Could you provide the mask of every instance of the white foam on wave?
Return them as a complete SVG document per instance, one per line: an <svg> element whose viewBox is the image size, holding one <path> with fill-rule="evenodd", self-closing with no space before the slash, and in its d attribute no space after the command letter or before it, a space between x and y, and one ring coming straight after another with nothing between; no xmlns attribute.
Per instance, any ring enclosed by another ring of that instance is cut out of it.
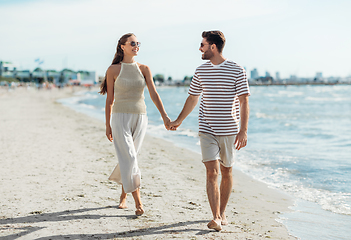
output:
<svg viewBox="0 0 351 240"><path fill-rule="evenodd" d="M278 91L279 96L280 95L284 95L283 96L291 98L294 97L303 95L305 93L301 92L287 91Z"/></svg>
<svg viewBox="0 0 351 240"><path fill-rule="evenodd" d="M349 98L335 97L307 97L304 99L308 101L321 102L339 102L350 101L350 99Z"/></svg>
<svg viewBox="0 0 351 240"><path fill-rule="evenodd" d="M67 105L73 105L78 103L81 99L80 97L72 97L70 98L58 99L57 102Z"/></svg>
<svg viewBox="0 0 351 240"><path fill-rule="evenodd" d="M176 132L180 135L191 137L196 138L198 137L198 133L193 131L189 129L179 129L181 130L176 130L179 132Z"/></svg>
<svg viewBox="0 0 351 240"><path fill-rule="evenodd" d="M89 93L85 94L85 96L86 98L95 99L99 97L98 95L90 93Z"/></svg>
<svg viewBox="0 0 351 240"><path fill-rule="evenodd" d="M80 93L76 93L74 97L59 99L56 101L58 102L68 107L69 107L78 112L80 112L89 116L100 120L104 120L104 116L103 112L99 111L95 106L90 104L82 103L82 101L86 99L91 98L92 97L83 93L85 92L78 92Z"/></svg>
<svg viewBox="0 0 351 240"><path fill-rule="evenodd" d="M258 118L267 119L273 119L273 116L267 115L269 114L263 113L258 112L254 115Z"/></svg>
<svg viewBox="0 0 351 240"><path fill-rule="evenodd" d="M255 115L256 118L260 119L264 119L279 120L286 120L284 119L294 120L298 118L298 115L292 116L290 116L286 114L278 114L278 113L274 115L273 114L269 114L260 112L256 112Z"/></svg>
<svg viewBox="0 0 351 240"><path fill-rule="evenodd" d="M160 125L156 125L148 124L148 130L154 134L162 135L163 134L168 133L172 133L176 135L183 136L185 136L193 138L198 138L198 133L193 131L189 129L181 129L181 128L174 131L167 132L167 130L165 130L165 126L161 124Z"/></svg>
<svg viewBox="0 0 351 240"><path fill-rule="evenodd" d="M84 108L95 109L97 108L95 106L83 103L80 103L79 105Z"/></svg>
<svg viewBox="0 0 351 240"><path fill-rule="evenodd" d="M275 168L271 167L272 164L269 160L257 162L257 160L248 160L253 158L246 155L243 160L239 160L236 165L240 170L256 179L265 183L272 187L280 189L293 196L304 200L316 203L321 206L322 209L339 214L351 215L351 194L340 192L337 193L322 189L318 189L304 185L296 176L298 170L293 170L281 167ZM294 162L294 158L287 158L283 161Z"/></svg>
<svg viewBox="0 0 351 240"><path fill-rule="evenodd" d="M147 131L150 135L168 140L175 144L176 146L188 149L197 153L200 153L200 145L199 138L197 132L187 129L178 129L175 131L167 131L164 126L163 124L155 125L149 122Z"/></svg>

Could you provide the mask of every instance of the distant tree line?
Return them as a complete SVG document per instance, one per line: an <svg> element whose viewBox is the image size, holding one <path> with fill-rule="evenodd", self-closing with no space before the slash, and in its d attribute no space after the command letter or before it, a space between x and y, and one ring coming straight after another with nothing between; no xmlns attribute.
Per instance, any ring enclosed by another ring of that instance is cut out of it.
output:
<svg viewBox="0 0 351 240"><path fill-rule="evenodd" d="M164 82L165 80L165 78L163 74L157 74L153 76L153 81ZM183 79L183 81L190 80L191 80L193 76L185 76ZM171 76L170 75L167 79L168 81L172 81L173 80Z"/></svg>

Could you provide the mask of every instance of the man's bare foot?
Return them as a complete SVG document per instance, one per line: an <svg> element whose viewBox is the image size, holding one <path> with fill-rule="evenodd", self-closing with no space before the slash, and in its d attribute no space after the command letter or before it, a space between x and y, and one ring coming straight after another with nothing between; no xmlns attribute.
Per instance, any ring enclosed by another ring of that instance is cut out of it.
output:
<svg viewBox="0 0 351 240"><path fill-rule="evenodd" d="M228 225L228 222L225 215L222 215L221 218L222 218L221 223L221 225Z"/></svg>
<svg viewBox="0 0 351 240"><path fill-rule="evenodd" d="M141 207L137 208L137 210L135 212L135 213L137 216L141 216L144 212L143 208Z"/></svg>
<svg viewBox="0 0 351 240"><path fill-rule="evenodd" d="M207 225L209 229L213 229L217 231L221 231L222 229L221 224L221 220L214 220L210 221Z"/></svg>
<svg viewBox="0 0 351 240"><path fill-rule="evenodd" d="M126 202L127 196L127 194L121 194L120 201L118 208L120 209L124 209L127 208Z"/></svg>

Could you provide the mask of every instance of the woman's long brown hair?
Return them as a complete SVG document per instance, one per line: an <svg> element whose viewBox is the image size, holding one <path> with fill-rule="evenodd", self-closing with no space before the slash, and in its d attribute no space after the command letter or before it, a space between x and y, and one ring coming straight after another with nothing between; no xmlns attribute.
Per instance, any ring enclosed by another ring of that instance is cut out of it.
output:
<svg viewBox="0 0 351 240"><path fill-rule="evenodd" d="M123 60L124 56L123 49L122 51L121 45L124 45L127 41L128 38L132 36L136 36L132 33L128 33L124 35L119 39L116 52L113 60L111 65L118 64ZM106 74L105 77L100 86L100 89L99 93L103 95L107 93L107 83Z"/></svg>

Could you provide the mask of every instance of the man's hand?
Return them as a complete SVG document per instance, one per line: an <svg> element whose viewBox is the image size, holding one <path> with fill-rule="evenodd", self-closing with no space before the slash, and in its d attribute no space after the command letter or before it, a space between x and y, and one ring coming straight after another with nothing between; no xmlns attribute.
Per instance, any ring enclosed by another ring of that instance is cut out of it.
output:
<svg viewBox="0 0 351 240"><path fill-rule="evenodd" d="M181 124L181 122L176 120L170 123L170 129L168 130L176 131L174 130L178 130L177 129Z"/></svg>
<svg viewBox="0 0 351 240"><path fill-rule="evenodd" d="M235 148L238 150L239 150L247 145L247 133L243 131L239 131L239 132L236 137L234 144Z"/></svg>

